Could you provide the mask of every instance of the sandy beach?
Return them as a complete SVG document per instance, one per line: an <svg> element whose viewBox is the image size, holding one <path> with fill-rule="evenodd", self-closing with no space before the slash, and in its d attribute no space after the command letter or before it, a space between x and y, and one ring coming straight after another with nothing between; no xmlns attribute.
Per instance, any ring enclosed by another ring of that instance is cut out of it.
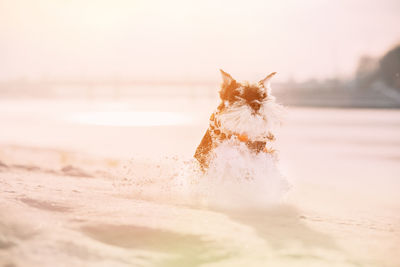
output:
<svg viewBox="0 0 400 267"><path fill-rule="evenodd" d="M289 108L287 117L278 136L281 168L291 185L291 190L275 203L253 206L234 205L223 206L185 194L176 194L172 180L190 163L193 152L205 130L208 116L215 104L199 102L171 105L160 112L170 112L163 125L141 125L132 121L130 125L108 125L107 120L93 120L91 116L101 110L107 110L111 116L121 116L115 105L92 104L88 110L86 103L68 103L52 106L51 102L16 104L5 101L0 105L0 266L262 266L349 266L400 267L400 260L397 254L400 249L400 110ZM73 121L75 113L85 114L87 121ZM135 106L130 112L146 112L145 107Z"/></svg>

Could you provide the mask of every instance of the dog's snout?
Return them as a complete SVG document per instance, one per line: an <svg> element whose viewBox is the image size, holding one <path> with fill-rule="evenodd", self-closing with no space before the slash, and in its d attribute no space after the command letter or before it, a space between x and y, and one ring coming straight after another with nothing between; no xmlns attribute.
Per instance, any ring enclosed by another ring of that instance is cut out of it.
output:
<svg viewBox="0 0 400 267"><path fill-rule="evenodd" d="M261 104L255 101L254 101L250 103L251 108L255 111L258 111L260 109L261 105Z"/></svg>

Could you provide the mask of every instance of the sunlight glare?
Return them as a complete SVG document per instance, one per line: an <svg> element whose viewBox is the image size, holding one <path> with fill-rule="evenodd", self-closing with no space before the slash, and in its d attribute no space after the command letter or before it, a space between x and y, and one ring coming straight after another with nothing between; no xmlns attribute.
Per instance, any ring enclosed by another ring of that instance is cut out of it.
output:
<svg viewBox="0 0 400 267"><path fill-rule="evenodd" d="M111 126L156 126L177 125L188 124L192 121L190 117L179 113L175 112L135 111L126 112L116 111L108 111L106 112L85 112L75 113L71 115L68 119L69 121L74 123L94 125Z"/></svg>

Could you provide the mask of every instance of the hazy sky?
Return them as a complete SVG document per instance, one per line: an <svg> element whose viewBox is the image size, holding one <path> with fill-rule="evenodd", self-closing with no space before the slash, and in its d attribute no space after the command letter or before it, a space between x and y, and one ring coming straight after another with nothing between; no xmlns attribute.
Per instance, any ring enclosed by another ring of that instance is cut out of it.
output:
<svg viewBox="0 0 400 267"><path fill-rule="evenodd" d="M400 41L400 0L313 0L259 1L255 0L237 1L204 1L98 0L0 0L0 79L24 77L36 78L49 77L127 77L132 79L215 80L219 78L219 67L240 79L257 79L269 72L276 71L280 74L277 78L283 80L292 77L298 80L336 76L346 77L352 74L360 56L364 54L379 56Z"/></svg>

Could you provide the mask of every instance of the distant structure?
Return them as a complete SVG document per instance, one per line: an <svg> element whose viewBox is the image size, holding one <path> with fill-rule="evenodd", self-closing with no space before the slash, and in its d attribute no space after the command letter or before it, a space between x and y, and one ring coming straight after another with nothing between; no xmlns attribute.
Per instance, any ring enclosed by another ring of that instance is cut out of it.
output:
<svg viewBox="0 0 400 267"><path fill-rule="evenodd" d="M379 77L386 85L399 91L400 93L400 45L399 45L394 48L386 53L382 58L380 61L380 64L378 73Z"/></svg>
<svg viewBox="0 0 400 267"><path fill-rule="evenodd" d="M366 55L364 55L359 59L355 78L357 85L360 88L369 88L372 84L377 78L377 72L379 68L379 59Z"/></svg>

